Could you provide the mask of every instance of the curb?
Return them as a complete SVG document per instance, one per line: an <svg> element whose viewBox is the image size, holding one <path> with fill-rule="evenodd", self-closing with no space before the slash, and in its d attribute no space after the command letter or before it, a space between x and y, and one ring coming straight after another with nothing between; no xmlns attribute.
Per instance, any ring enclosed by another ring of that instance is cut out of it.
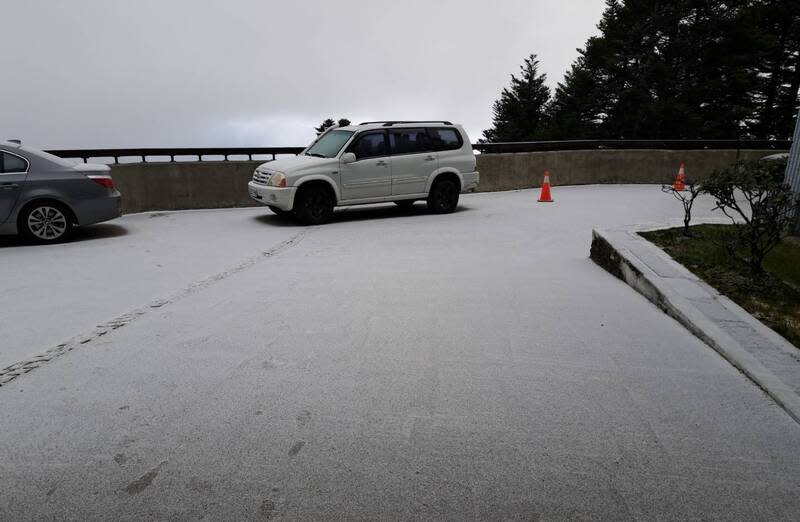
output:
<svg viewBox="0 0 800 522"><path fill-rule="evenodd" d="M635 226L609 230L593 229L590 257L595 263L626 283L684 326L693 334L717 352L758 386L787 412L800 425L800 396L766 367L737 340L697 307L693 302L700 300L720 304L740 321L748 325L759 337L759 342L768 344L783 352L798 351L795 347L700 279L653 244L637 234L641 231L668 228L670 224Z"/></svg>

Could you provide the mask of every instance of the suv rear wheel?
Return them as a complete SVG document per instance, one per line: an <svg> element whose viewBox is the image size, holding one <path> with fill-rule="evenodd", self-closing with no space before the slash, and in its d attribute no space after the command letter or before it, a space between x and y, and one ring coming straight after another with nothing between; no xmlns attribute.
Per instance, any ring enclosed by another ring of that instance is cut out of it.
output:
<svg viewBox="0 0 800 522"><path fill-rule="evenodd" d="M320 185L312 185L306 188L301 188L295 199L294 210L294 214L303 224L310 225L315 225L322 224L330 220L333 213L334 203L335 203L330 191Z"/></svg>
<svg viewBox="0 0 800 522"><path fill-rule="evenodd" d="M53 202L42 202L31 205L22 212L19 219L19 231L27 240L38 243L55 243L66 239L70 234L72 230L71 214L63 205Z"/></svg>
<svg viewBox="0 0 800 522"><path fill-rule="evenodd" d="M442 179L436 181L430 191L427 201L428 207L432 212L441 214L453 212L457 208L459 197L459 187L452 179Z"/></svg>

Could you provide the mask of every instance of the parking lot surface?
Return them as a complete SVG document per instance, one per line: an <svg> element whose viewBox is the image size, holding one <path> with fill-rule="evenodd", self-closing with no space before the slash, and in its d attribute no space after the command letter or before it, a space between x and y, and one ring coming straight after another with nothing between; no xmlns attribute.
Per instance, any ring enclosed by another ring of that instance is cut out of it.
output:
<svg viewBox="0 0 800 522"><path fill-rule="evenodd" d="M587 258L592 228L680 218L680 204L654 186L555 187L553 204L538 204L533 191L465 195L454 215L428 215L421 204L407 212L390 205L345 209L327 226L303 228L258 209L138 214L83 231L72 244L28 247L5 237L0 242L5 307L0 319L0 368L70 341L70 350L0 388L0 520L74 519L278 520L395 519L465 520L658 519L794 520L800 508L800 428L758 388L685 329ZM699 201L697 216L709 215L709 201Z"/></svg>

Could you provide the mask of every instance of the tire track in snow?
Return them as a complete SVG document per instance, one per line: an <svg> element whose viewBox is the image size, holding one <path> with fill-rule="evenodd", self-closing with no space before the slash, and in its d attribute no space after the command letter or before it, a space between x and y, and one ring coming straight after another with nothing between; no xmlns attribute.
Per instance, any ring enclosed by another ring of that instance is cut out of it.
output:
<svg viewBox="0 0 800 522"><path fill-rule="evenodd" d="M231 276L239 273L265 260L276 256L297 245L307 235L308 231L304 230L273 247L247 259L228 269L195 282L168 296L156 299L146 305L116 317L95 327L92 331L80 334L44 352L0 369L0 388L19 377L69 352L78 347L89 343L109 333L133 322L153 310L162 308L199 292Z"/></svg>

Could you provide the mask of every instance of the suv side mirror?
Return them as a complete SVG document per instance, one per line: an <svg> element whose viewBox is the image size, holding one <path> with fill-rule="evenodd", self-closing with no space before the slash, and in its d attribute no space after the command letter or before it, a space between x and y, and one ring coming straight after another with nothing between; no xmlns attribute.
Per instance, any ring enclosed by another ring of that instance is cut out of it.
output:
<svg viewBox="0 0 800 522"><path fill-rule="evenodd" d="M357 159L354 153L350 152L345 152L341 157L341 161L345 164L352 163L356 161Z"/></svg>

